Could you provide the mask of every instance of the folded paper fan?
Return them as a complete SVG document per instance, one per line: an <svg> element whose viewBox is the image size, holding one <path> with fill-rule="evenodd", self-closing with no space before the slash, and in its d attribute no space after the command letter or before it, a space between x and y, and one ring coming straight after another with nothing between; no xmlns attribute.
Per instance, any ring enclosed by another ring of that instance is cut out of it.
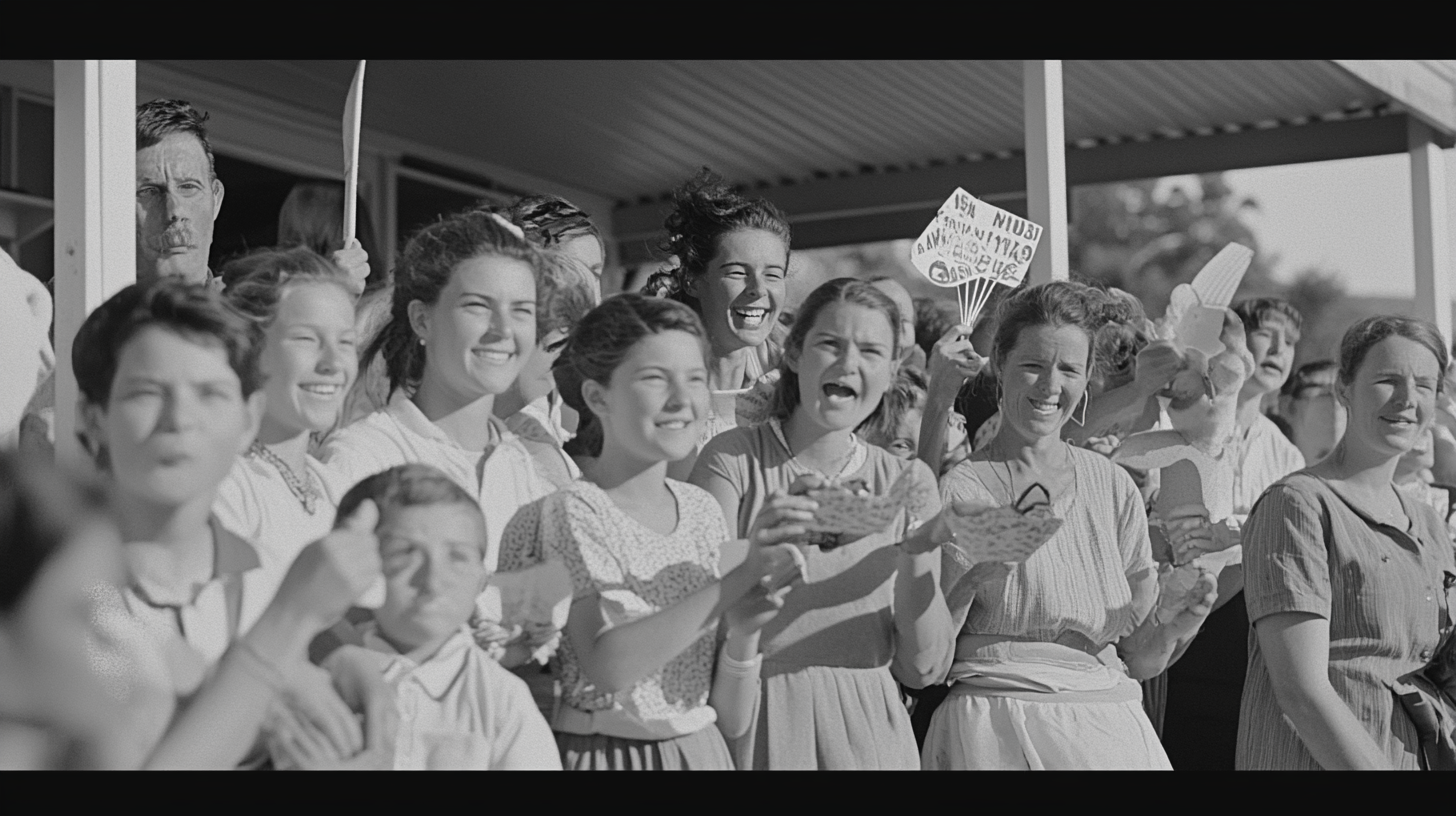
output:
<svg viewBox="0 0 1456 816"><path fill-rule="evenodd" d="M844 482L809 491L807 495L818 503L814 521L807 525L810 531L851 539L882 532L894 522L898 514L910 503L916 484L913 468L906 468L892 485L888 493L879 497L869 493L862 482ZM838 544L821 539L816 541L822 549L829 549Z"/></svg>
<svg viewBox="0 0 1456 816"><path fill-rule="evenodd" d="M564 563L558 560L552 560L518 571L494 573L489 580L486 591L476 605L488 620L492 615L490 596L498 594L499 611L498 617L501 627L518 634L530 624L541 626L547 625L558 631L564 629L568 618L573 591L572 581Z"/></svg>
<svg viewBox="0 0 1456 816"><path fill-rule="evenodd" d="M1022 562L1043 545L1058 531L1064 522L1053 513L1046 489L1038 484L1031 486L1013 505L970 507L958 502L947 516L953 534L952 539L943 546L961 566L969 569L982 562ZM1032 501L1032 497L1039 494L1040 501Z"/></svg>

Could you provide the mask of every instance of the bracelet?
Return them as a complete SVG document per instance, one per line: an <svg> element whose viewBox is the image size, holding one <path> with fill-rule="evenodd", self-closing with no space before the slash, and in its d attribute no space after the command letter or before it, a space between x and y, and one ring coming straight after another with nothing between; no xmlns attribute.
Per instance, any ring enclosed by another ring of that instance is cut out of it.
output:
<svg viewBox="0 0 1456 816"><path fill-rule="evenodd" d="M747 661L741 661L731 657L728 653L726 643L720 655L719 667L726 673L733 677L748 678L756 676L760 673L763 660L762 652L757 653L753 658Z"/></svg>
<svg viewBox="0 0 1456 816"><path fill-rule="evenodd" d="M261 681L277 694L283 692L288 685L284 676L272 663L262 656L245 637L234 642L237 652L243 659L244 668L257 679Z"/></svg>

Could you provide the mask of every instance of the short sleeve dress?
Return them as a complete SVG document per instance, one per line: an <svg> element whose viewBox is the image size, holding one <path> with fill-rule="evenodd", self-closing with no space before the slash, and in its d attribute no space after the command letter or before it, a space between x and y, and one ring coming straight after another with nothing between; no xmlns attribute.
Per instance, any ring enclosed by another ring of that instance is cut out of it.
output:
<svg viewBox="0 0 1456 816"><path fill-rule="evenodd" d="M596 596L605 625L618 626L661 611L719 579L720 546L727 535L719 505L707 492L690 484L667 480L678 507L678 526L667 536L648 529L622 511L598 485L580 479L540 502L539 533L544 560L562 559L572 577L574 600ZM710 631L658 670L617 693L599 691L585 676L570 637L563 637L558 654L563 698L553 725L566 769L730 769L734 766L708 701L715 664L716 638Z"/></svg>
<svg viewBox="0 0 1456 816"><path fill-rule="evenodd" d="M1429 663L1449 621L1456 567L1443 522L1430 507L1397 493L1412 527L1407 532L1376 521L1369 512L1326 481L1307 473L1296 473L1272 485L1255 506L1244 533L1245 598L1251 623L1281 612L1311 613L1329 620L1329 679L1334 689L1397 769L1419 769L1417 732L1390 686L1396 679ZM1320 768L1279 706L1255 628L1249 632L1249 662L1240 715L1236 769L1316 770Z"/></svg>
<svg viewBox="0 0 1456 816"><path fill-rule="evenodd" d="M826 552L814 547L805 548L807 565L806 582L788 594L783 610L761 631L762 691L758 716L747 735L735 742L734 753L741 769L919 769L919 755L911 723L889 668L898 648L893 616L894 584L899 552L896 543L921 522L933 518L940 508L933 475L923 462L899 460L879 447L860 446L862 463L849 466L844 478L863 478L872 494L883 495L906 468L915 468L924 493L919 497L917 518L902 512L889 529ZM699 483L710 474L729 482L741 498L734 533L745 538L767 498L808 471L792 458L774 433L772 423L733 429L711 440L697 461L693 481ZM949 643L923 644L924 650L943 651L948 663Z"/></svg>
<svg viewBox="0 0 1456 816"><path fill-rule="evenodd" d="M1170 767L1141 704L1141 687L1127 673L1113 646L1149 613L1152 599L1135 597L1132 583L1155 568L1141 496L1131 477L1101 454L1069 446L1074 482L1052 505L1064 524L1046 543L1002 577L983 583L972 597L948 591L951 619L960 624L950 697L934 712L923 760L927 769L1166 769ZM1011 500L984 461L966 461L947 474L941 487L944 500L1006 505ZM966 570L950 559L943 561L942 586L952 590Z"/></svg>

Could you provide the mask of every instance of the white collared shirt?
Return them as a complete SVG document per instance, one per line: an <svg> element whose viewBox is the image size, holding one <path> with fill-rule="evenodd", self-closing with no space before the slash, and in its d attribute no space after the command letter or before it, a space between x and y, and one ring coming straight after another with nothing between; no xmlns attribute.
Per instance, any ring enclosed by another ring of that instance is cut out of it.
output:
<svg viewBox="0 0 1456 816"><path fill-rule="evenodd" d="M431 657L420 664L400 655L370 627L363 639L368 648L391 656L383 678L394 688L400 719L395 741L395 770L561 770L558 747L525 682L487 657L465 630L456 633Z"/></svg>
<svg viewBox="0 0 1456 816"><path fill-rule="evenodd" d="M485 564L488 571L495 572L503 529L519 507L553 492L556 488L539 475L524 444L497 419L492 418L502 439L488 452L465 450L426 417L403 392L396 392L387 407L339 431L326 445L321 458L349 487L369 476L405 463L421 463L437 467L477 499L486 520L488 537Z"/></svg>

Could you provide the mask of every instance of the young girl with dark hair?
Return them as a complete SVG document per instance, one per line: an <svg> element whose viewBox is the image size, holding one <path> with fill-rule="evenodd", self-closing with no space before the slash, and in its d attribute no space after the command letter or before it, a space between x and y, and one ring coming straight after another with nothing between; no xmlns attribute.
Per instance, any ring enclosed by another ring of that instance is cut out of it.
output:
<svg viewBox="0 0 1456 816"><path fill-rule="evenodd" d="M950 539L931 470L920 460L906 460L858 440L853 431L876 410L891 383L898 358L899 314L894 303L871 284L843 277L820 286L806 298L789 335L775 398L774 418L758 426L736 428L710 441L699 458L691 481L716 497L732 529L744 536L757 525L808 521L817 505L801 492L831 481L861 480L870 492L883 496L908 468L916 481L914 498L889 529L829 548L805 547L808 583L788 599L782 613L764 628L762 700L753 728L734 747L740 766L761 769L918 769L917 745L895 681L917 689L945 675L953 639L949 616L938 583L941 544Z"/></svg>
<svg viewBox="0 0 1456 816"><path fill-rule="evenodd" d="M798 575L793 553L777 543L802 530L794 525L761 524L752 530L746 555L732 570L720 571L722 542L732 537L713 498L698 487L667 478L667 464L686 455L696 443L708 400L704 330L690 309L673 302L628 293L608 299L578 324L555 368L564 397L585 418L575 444L590 457L584 478L517 513L503 543L502 567L512 569L559 558L571 574L575 597L556 662L564 694L553 723L566 769L732 769L726 741L746 731L758 700L758 631L783 604L783 588ZM721 617L727 637L719 649L714 634Z"/></svg>

